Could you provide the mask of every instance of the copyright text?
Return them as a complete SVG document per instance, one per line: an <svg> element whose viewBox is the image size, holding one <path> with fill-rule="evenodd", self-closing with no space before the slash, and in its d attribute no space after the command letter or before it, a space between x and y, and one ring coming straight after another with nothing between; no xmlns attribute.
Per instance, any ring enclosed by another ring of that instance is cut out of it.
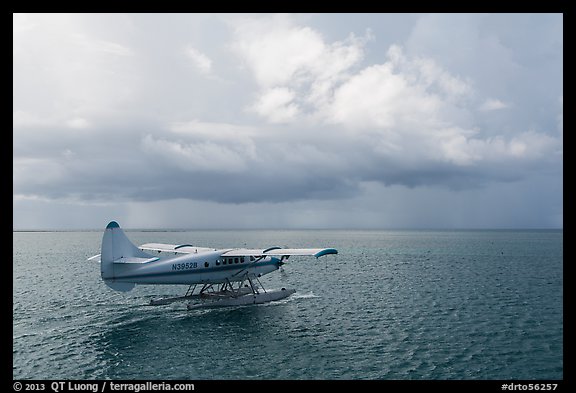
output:
<svg viewBox="0 0 576 393"><path fill-rule="evenodd" d="M145 391L194 391L195 387L193 383L157 382L129 382L119 383L111 381L85 382L62 381L42 382L23 382L17 381L12 383L14 392L52 392L56 393L67 392L85 393L126 392L138 393Z"/></svg>

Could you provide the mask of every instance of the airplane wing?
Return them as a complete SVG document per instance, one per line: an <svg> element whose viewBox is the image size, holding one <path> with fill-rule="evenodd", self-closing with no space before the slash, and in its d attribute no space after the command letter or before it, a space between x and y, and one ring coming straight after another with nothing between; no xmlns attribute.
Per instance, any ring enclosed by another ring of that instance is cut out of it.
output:
<svg viewBox="0 0 576 393"><path fill-rule="evenodd" d="M336 254L339 252L333 248L325 248L295 249L275 247L272 247L264 250L260 249L237 249L225 252L221 255L226 257L233 256L313 256L317 258L325 255Z"/></svg>
<svg viewBox="0 0 576 393"><path fill-rule="evenodd" d="M338 254L337 250L332 248L316 249L294 249L275 247L271 247L267 249L235 249L223 252L220 256L227 257L256 257L254 261L247 265L246 268L235 273L234 275L239 275L247 270L251 265L260 261L262 257L271 256L281 257L281 261L288 258L290 256L314 256L318 258L325 255L334 254Z"/></svg>
<svg viewBox="0 0 576 393"><path fill-rule="evenodd" d="M139 246L139 250L148 251L167 252L177 254L201 253L215 251L217 250L213 248L198 247L188 244L183 244L179 245L158 243L147 243Z"/></svg>
<svg viewBox="0 0 576 393"><path fill-rule="evenodd" d="M336 249L330 248L291 249L289 248L271 247L266 249L243 249L223 250L222 256L230 257L241 256L314 256L317 258L326 255L339 253ZM199 253L216 251L218 249L202 247L198 247L188 244L179 245L158 243L149 243L138 246L142 251L150 251L165 252L177 254L182 254Z"/></svg>

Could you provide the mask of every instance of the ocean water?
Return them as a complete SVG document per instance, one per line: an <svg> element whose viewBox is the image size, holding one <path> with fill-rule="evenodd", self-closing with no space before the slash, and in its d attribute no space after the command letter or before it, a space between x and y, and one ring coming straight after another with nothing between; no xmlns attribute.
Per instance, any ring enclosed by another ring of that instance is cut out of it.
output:
<svg viewBox="0 0 576 393"><path fill-rule="evenodd" d="M150 299L184 294L187 286L138 286L129 293L113 292L100 279L98 262L86 262L86 258L99 253L102 232L13 232L13 379L375 379L420 380L563 379L563 234L562 230L522 231L309 231L126 231L135 245L147 242L190 243L216 248L285 246L290 247L335 247L340 255L320 258L291 257L283 269L260 278L266 288L291 287L298 292L283 301L261 305L187 311L184 303L153 307L147 305Z"/></svg>

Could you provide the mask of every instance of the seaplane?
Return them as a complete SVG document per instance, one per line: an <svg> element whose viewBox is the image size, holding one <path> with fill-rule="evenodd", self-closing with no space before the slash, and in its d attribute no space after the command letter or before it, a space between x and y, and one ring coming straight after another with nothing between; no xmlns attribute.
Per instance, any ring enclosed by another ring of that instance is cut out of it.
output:
<svg viewBox="0 0 576 393"><path fill-rule="evenodd" d="M116 291L125 292L132 290L136 285L151 284L188 285L188 291L182 296L157 299L152 299L149 305L162 305L185 300L188 309L233 306L268 303L286 298L296 292L294 289L265 290L259 278L279 269L290 256L313 256L317 258L338 253L335 248L317 248L301 249L274 247L263 249L247 249L243 248L217 249L185 244L146 243L138 247L132 243L116 221L111 221L105 228L101 245L101 253L87 259L100 262L101 277L106 285Z"/></svg>

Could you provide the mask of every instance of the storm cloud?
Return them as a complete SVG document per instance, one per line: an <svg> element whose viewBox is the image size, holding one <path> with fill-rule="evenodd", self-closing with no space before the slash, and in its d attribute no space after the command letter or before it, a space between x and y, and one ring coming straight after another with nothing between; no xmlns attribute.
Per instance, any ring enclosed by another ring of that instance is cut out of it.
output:
<svg viewBox="0 0 576 393"><path fill-rule="evenodd" d="M14 18L13 79L14 227L61 227L50 218L33 219L33 211L51 206L57 211L83 209L85 215L72 227L98 227L105 207L134 226L193 226L225 211L240 218L228 222L233 226L263 226L387 227L562 226L563 98L563 22L561 14L433 15L236 15L15 14ZM134 218L129 212L138 209L149 212L153 207L155 220ZM275 217L276 226L254 218L257 211ZM187 207L185 217L173 217L168 206ZM316 224L294 218L296 212L308 211ZM484 197L486 203L466 213L465 206ZM454 201L462 201L457 221L454 217ZM390 205L403 209L406 215L391 214Z"/></svg>

